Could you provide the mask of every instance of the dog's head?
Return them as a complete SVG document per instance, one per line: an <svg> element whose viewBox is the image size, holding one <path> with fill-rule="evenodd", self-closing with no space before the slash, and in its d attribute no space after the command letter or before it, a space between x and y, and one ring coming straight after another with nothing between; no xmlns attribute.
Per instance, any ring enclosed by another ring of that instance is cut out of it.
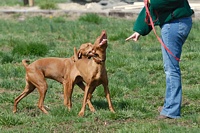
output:
<svg viewBox="0 0 200 133"><path fill-rule="evenodd" d="M93 55L92 56L96 58L94 59L101 61L105 61L106 59L106 55L107 41L107 36L106 31L102 31L101 35L97 38L93 46L92 50L89 55Z"/></svg>
<svg viewBox="0 0 200 133"><path fill-rule="evenodd" d="M107 35L105 30L103 30L101 34L96 40L94 44L94 47L98 47L105 50L107 47Z"/></svg>
<svg viewBox="0 0 200 133"><path fill-rule="evenodd" d="M91 43L84 43L86 44L82 44L79 49L77 53L78 57L78 59L84 58L88 58L90 53L91 53L93 46Z"/></svg>
<svg viewBox="0 0 200 133"><path fill-rule="evenodd" d="M94 45L90 43L86 43L81 45L77 53L76 48L74 48L74 61L77 61L79 59L86 58L90 59L92 56L94 60L99 63L102 62L104 62L106 59L106 54L107 42L107 38L106 31L102 31L101 35L98 37L97 38L94 44Z"/></svg>
<svg viewBox="0 0 200 133"><path fill-rule="evenodd" d="M102 54L106 52L107 44L107 36L106 31L103 30L100 36L98 37L97 38L94 43L94 45L90 43L86 43L81 45L77 53L78 57L78 59L85 58L89 58L94 56L97 55L101 56Z"/></svg>

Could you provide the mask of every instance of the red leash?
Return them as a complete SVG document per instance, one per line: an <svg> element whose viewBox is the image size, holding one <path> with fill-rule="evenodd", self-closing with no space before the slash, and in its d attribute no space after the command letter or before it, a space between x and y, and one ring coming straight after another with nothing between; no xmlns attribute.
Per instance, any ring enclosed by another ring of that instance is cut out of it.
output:
<svg viewBox="0 0 200 133"><path fill-rule="evenodd" d="M173 54L167 47L160 38L157 34L155 29L153 21L151 16L150 13L148 6L149 2L148 4L148 0L144 0L145 7L146 11L146 19L145 20L147 24L148 24L150 20L150 25L151 25L155 35L156 35L156 36L158 40L168 53L169 53L178 61L180 61L180 59Z"/></svg>

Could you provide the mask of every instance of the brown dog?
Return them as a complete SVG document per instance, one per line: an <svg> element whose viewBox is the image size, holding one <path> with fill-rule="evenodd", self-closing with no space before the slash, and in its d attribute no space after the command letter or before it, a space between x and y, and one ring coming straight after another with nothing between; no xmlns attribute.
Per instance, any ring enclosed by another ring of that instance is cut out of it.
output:
<svg viewBox="0 0 200 133"><path fill-rule="evenodd" d="M22 60L22 62L26 70L26 85L24 90L14 101L14 105L13 112L15 113L17 110L17 105L20 101L21 100L29 94L36 88L37 88L40 95L38 105L39 109L43 111L43 112L47 114L48 113L44 106L44 101L47 90L47 83L45 79L46 78L52 79L57 81L63 84L64 85L66 81L65 80L65 76L67 76L71 71L72 66L74 63L74 56L70 57L72 58L56 58L52 57L48 58L44 58L37 60L32 63L28 65L26 60ZM79 56L78 54L79 58L87 58L88 53L90 53L92 49L92 45L91 43L81 44L79 51L78 50ZM66 102L66 94L65 92L68 90L64 90L64 101L64 105L68 107L68 109L71 109L71 101L70 104ZM85 85L81 82L77 82L76 84L83 90L85 89Z"/></svg>
<svg viewBox="0 0 200 133"><path fill-rule="evenodd" d="M97 38L93 46L93 48L89 55L92 56L91 59L86 58L82 59L79 59L79 57L75 57L75 62L73 65L73 69L71 69L71 72L67 79L68 82L64 85L65 90L67 90L70 92L66 92L67 100L66 102L70 104L71 100L71 92L73 89L75 83L76 85L76 82L84 81L86 83L82 107L79 113L79 116L84 116L85 107L88 102L89 107L92 112L96 111L95 110L90 101L93 93L96 87L102 84L104 88L104 92L105 92L109 107L110 111L113 112L115 111L111 102L110 94L108 86L108 81L107 72L105 66L106 55L107 41L107 36L105 31L102 31L101 35Z"/></svg>

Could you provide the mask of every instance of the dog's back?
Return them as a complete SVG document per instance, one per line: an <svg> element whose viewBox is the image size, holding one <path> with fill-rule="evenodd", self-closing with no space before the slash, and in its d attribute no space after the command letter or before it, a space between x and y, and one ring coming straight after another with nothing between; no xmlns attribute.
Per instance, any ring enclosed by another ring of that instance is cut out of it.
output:
<svg viewBox="0 0 200 133"><path fill-rule="evenodd" d="M49 78L57 81L61 83L63 82L65 73L66 73L67 69L70 69L71 64L73 63L73 59L71 58L62 58L50 57L48 58L43 58L35 61L30 64L26 63L29 61L25 60L22 60L22 63L26 69L27 75L41 73L44 77L45 78Z"/></svg>

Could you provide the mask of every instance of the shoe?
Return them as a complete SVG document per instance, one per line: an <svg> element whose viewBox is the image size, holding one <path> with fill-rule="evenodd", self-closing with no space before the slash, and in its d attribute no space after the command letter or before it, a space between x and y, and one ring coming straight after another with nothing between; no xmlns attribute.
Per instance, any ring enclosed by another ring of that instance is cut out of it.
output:
<svg viewBox="0 0 200 133"><path fill-rule="evenodd" d="M162 107L164 106L159 106L158 109L159 114L162 110L164 108Z"/></svg>
<svg viewBox="0 0 200 133"><path fill-rule="evenodd" d="M158 120L171 119L173 118L171 118L163 115L159 115L157 118Z"/></svg>

